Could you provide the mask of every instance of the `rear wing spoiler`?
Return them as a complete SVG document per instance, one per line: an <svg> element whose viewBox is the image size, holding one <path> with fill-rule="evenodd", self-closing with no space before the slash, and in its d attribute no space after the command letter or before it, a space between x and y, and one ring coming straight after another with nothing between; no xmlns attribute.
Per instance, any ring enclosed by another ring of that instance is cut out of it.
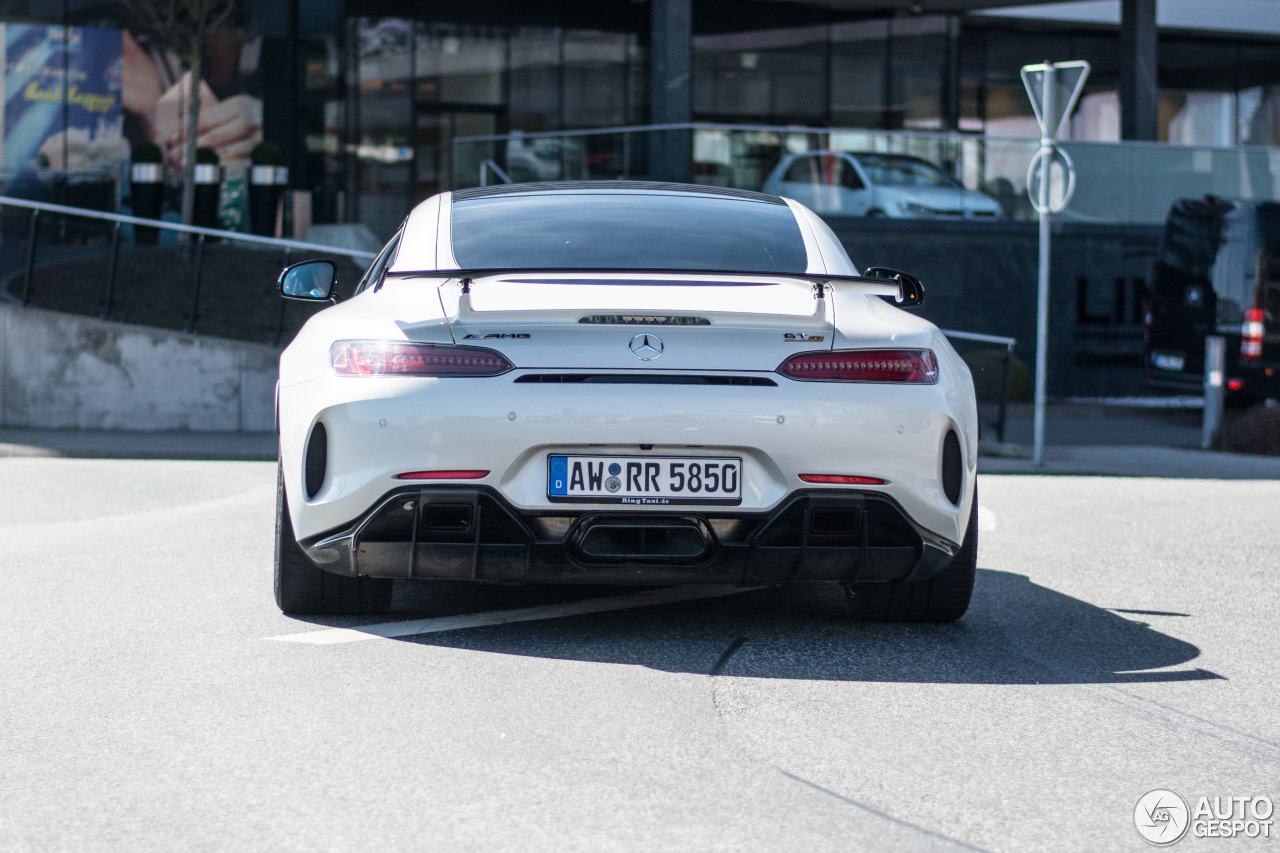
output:
<svg viewBox="0 0 1280 853"><path fill-rule="evenodd" d="M528 278L531 283L577 283L622 284L636 286L668 286L694 284L702 286L739 286L755 284L764 285L781 281L807 281L813 283L815 299L825 299L827 285L845 292L890 297L898 304L911 305L918 304L924 294L919 282L910 276L893 270L893 276L853 276L822 273L762 272L727 270L631 269L474 268L470 269L407 271L394 273L397 278L416 277L455 279L460 280L463 294L469 294L472 286L483 279L501 277L511 281L513 276Z"/></svg>

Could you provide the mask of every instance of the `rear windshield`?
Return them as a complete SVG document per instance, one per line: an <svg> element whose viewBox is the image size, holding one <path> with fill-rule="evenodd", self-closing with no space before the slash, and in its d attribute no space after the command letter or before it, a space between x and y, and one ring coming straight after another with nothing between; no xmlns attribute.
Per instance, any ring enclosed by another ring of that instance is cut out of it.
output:
<svg viewBox="0 0 1280 853"><path fill-rule="evenodd" d="M713 196L646 193L529 193L458 200L453 204L452 235L455 258L462 269L658 269L804 273L808 263L802 235L790 209L784 204Z"/></svg>

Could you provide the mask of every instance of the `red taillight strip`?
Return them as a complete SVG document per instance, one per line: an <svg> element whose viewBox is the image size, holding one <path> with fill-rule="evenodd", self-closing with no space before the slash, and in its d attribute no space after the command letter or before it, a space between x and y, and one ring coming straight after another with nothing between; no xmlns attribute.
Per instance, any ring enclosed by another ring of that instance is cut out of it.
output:
<svg viewBox="0 0 1280 853"><path fill-rule="evenodd" d="M886 485L887 481L879 478L862 476L823 474L800 474L798 478L807 483L822 484L861 485Z"/></svg>
<svg viewBox="0 0 1280 853"><path fill-rule="evenodd" d="M331 367L339 375L380 376L460 377L489 377L508 372L515 367L502 354L485 348L393 341L337 341L331 347Z"/></svg>
<svg viewBox="0 0 1280 853"><path fill-rule="evenodd" d="M789 378L802 381L877 382L915 384L935 384L938 380L938 365L932 350L834 350L836 351L800 353L790 357L776 371Z"/></svg>
<svg viewBox="0 0 1280 853"><path fill-rule="evenodd" d="M440 471L424 471L408 472L395 475L395 479L408 480L457 480L480 479L490 475L490 470L442 470Z"/></svg>

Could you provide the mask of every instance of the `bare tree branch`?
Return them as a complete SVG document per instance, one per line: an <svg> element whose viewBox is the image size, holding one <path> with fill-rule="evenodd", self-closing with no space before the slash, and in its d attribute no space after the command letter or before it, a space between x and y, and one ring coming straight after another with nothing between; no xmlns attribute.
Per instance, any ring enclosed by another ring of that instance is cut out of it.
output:
<svg viewBox="0 0 1280 853"><path fill-rule="evenodd" d="M132 26L150 33L175 54L190 72L189 86L185 98L187 108L183 168L182 223L191 224L193 219L195 190L194 179L200 104L199 98L204 42L206 37L223 29L240 8L240 0L119 0L119 6L124 17Z"/></svg>

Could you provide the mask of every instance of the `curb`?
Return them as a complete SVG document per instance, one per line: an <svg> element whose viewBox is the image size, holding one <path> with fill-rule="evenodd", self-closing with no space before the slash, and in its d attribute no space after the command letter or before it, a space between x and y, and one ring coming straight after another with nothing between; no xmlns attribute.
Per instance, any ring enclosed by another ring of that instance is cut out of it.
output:
<svg viewBox="0 0 1280 853"><path fill-rule="evenodd" d="M993 475L1061 475L1243 480L1280 480L1280 457L1260 456L1172 447L1103 445L1083 446L1046 446L1042 466L1032 464L1030 449L1016 445L1003 445L998 448L1006 453L987 453L988 447L980 445L979 473Z"/></svg>
<svg viewBox="0 0 1280 853"><path fill-rule="evenodd" d="M179 431L157 432L20 429L0 428L0 458L67 458L90 459L247 461L276 461L278 440L275 432L191 432Z"/></svg>

